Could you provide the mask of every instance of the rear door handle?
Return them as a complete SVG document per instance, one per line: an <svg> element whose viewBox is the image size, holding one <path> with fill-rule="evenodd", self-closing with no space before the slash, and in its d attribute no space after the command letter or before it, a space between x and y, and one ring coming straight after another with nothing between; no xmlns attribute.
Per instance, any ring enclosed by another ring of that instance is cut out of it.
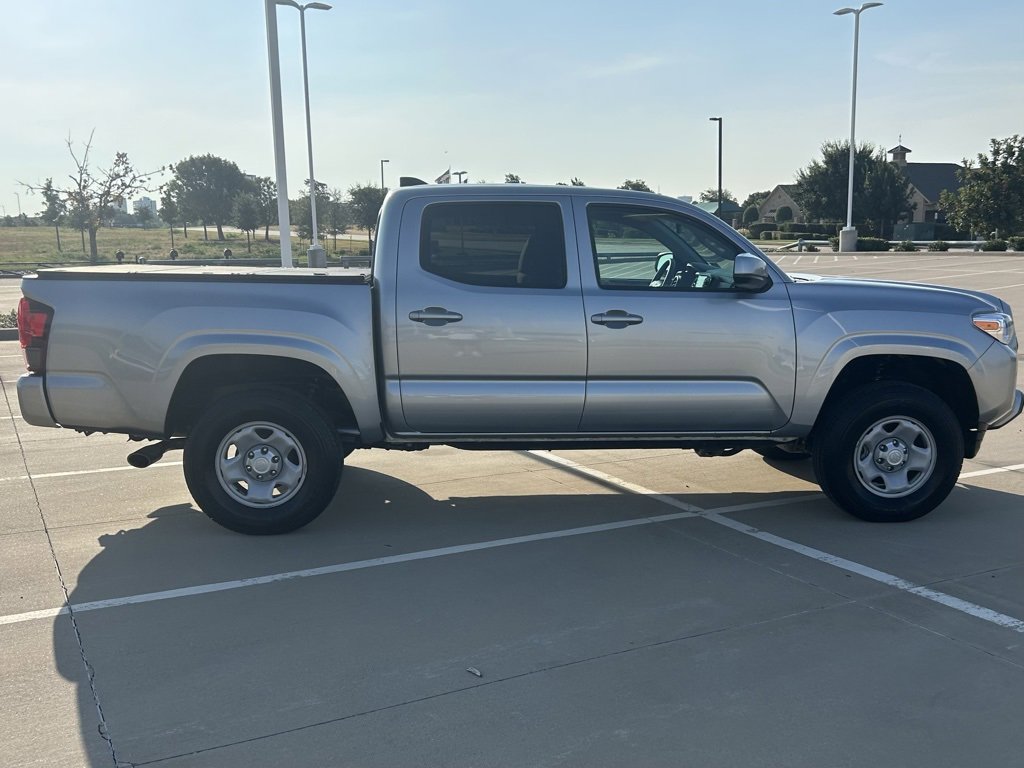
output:
<svg viewBox="0 0 1024 768"><path fill-rule="evenodd" d="M463 315L459 313L449 311L442 307L427 307L427 308L410 312L408 318L414 322L420 322L430 326L441 326L451 323L463 320Z"/></svg>
<svg viewBox="0 0 1024 768"><path fill-rule="evenodd" d="M635 325L643 322L643 317L641 316L629 313L623 310L610 310L602 313L591 315L591 322L595 324L603 325L613 329L619 329L624 328L630 325Z"/></svg>

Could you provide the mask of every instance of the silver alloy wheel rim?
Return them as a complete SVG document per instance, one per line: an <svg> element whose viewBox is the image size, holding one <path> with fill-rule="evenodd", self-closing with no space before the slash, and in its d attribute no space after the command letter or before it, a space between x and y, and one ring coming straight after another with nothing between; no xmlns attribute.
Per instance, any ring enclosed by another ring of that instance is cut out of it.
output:
<svg viewBox="0 0 1024 768"><path fill-rule="evenodd" d="M853 460L855 472L862 486L874 495L889 498L899 498L914 493L926 483L933 473L936 462L935 442L930 430L920 422L907 416L893 416L877 421L864 432L857 442Z"/></svg>
<svg viewBox="0 0 1024 768"><path fill-rule="evenodd" d="M296 495L304 483L307 469L306 456L300 443L290 432L278 425L268 422L250 422L236 428L221 441L215 458L217 478L223 490L237 502L251 508L266 509L284 504Z"/></svg>

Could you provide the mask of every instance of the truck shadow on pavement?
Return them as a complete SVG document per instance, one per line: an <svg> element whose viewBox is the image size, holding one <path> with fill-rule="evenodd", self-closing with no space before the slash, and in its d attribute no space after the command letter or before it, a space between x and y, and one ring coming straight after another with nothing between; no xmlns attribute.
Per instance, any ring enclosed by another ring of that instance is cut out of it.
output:
<svg viewBox="0 0 1024 768"><path fill-rule="evenodd" d="M111 766L111 751L97 736L100 726L95 689L118 760L127 765L182 756L367 712L477 684L464 670L474 662L451 649L473 646L476 624L464 625L466 612L524 612L521 629L502 635L505 650L536 646L536 628L530 630L532 600L561 599L588 618L574 617L584 645L635 621L633 602L643 603L650 587L631 593L643 571L660 581L661 570L724 555L687 535L684 522L639 527L646 534L631 538L618 531L595 536L618 536L610 545L590 535L568 539L583 547L623 547L633 565L617 572L604 559L570 567L593 569L592 584L582 595L559 595L559 582L550 585L551 595L525 598L532 575L559 556L564 541L497 548L503 559L484 552L435 558L443 566L410 573L411 563L101 609L76 613L83 649L69 641L70 623L65 616L54 621L54 646L59 672L77 685L80 732L92 766ZM318 568L338 564L662 514L670 510L642 496L600 493L435 498L417 486L365 468L347 467L338 497L318 520L296 533L273 537L246 537L221 528L185 503L155 510L143 526L100 536L101 550L81 569L69 598L71 605ZM699 625L704 583L665 572L680 588L645 611L684 611ZM826 516L841 526L871 531L823 501L777 508L781 516ZM490 605L481 606L474 582L506 567L512 551L520 559ZM973 488L972 509L1012 509L1019 496ZM377 637L408 637L399 658L383 656ZM720 494L720 506L743 504L754 494ZM188 765L221 765L214 752ZM790 462L779 469L803 471L808 462ZM575 591L590 582L567 577ZM291 764L312 764L295 753ZM625 594L607 586L621 580ZM347 648L341 658L331 644ZM95 674L92 687L82 669ZM879 536L893 528L875 526Z"/></svg>

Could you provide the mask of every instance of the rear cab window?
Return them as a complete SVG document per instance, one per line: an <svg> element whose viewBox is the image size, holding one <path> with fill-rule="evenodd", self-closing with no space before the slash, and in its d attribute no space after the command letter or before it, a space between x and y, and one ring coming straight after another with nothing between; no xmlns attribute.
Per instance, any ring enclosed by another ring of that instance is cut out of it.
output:
<svg viewBox="0 0 1024 768"><path fill-rule="evenodd" d="M567 278L565 238L561 208L556 202L454 202L430 204L424 209L421 229L420 266L426 272L463 284L494 287L558 289L566 287Z"/></svg>

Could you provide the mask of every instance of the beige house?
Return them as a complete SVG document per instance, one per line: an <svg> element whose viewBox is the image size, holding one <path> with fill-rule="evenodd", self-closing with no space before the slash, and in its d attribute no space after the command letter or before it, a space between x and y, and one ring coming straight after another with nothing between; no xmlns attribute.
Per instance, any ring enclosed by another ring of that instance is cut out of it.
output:
<svg viewBox="0 0 1024 768"><path fill-rule="evenodd" d="M790 208L792 214L791 221L805 221L804 212L792 197L796 187L795 183L786 185L777 185L765 200L758 208L759 220L767 222L775 221L778 209L785 206Z"/></svg>

